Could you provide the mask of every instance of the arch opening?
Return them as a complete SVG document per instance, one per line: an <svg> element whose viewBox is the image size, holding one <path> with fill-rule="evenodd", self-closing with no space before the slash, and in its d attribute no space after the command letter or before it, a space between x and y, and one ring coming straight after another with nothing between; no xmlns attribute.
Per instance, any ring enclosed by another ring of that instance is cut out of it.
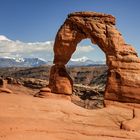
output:
<svg viewBox="0 0 140 140"><path fill-rule="evenodd" d="M78 61L78 57L79 59L84 57L86 61L86 59L88 59L93 61L93 63L98 63L96 64L104 63L106 62L106 58L105 54L100 48L97 44L93 44L89 38L81 40L78 44L77 44L75 52L72 54L70 61L72 60L75 61L73 60L77 61L76 60ZM84 59L83 60L84 62ZM69 65L69 62L68 63Z"/></svg>
<svg viewBox="0 0 140 140"><path fill-rule="evenodd" d="M104 107L104 95L107 79L107 70L108 68L106 64L106 57L103 51L96 45L92 43L90 39L82 39L77 45L76 50L72 55L72 56L70 60L67 64L67 68L68 72L71 77L73 81L73 85L72 102L78 105L79 106L89 109L102 108Z"/></svg>

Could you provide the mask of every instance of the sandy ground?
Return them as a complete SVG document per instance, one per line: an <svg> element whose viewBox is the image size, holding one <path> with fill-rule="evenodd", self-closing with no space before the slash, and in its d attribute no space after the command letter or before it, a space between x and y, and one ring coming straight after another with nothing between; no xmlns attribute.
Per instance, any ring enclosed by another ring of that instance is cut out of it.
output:
<svg viewBox="0 0 140 140"><path fill-rule="evenodd" d="M35 91L31 92L31 90L24 89L24 92L30 92L29 94L19 93L22 91L22 87L18 88L14 88L15 92L18 91L18 94L12 94L0 93L0 140L127 140L125 139L132 140L140 140L140 130L137 124L132 131L124 130L121 124L133 120L134 116L134 110L132 109L116 106L110 106L103 109L93 110L88 110L80 107L72 103L68 100L64 99L50 98L39 98L31 96Z"/></svg>

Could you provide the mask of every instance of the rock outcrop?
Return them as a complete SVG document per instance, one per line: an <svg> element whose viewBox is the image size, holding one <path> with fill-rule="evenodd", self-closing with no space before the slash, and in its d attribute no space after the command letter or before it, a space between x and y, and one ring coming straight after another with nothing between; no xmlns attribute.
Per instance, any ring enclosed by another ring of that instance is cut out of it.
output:
<svg viewBox="0 0 140 140"><path fill-rule="evenodd" d="M7 93L9 94L14 93L9 89L7 87L7 80L5 80L2 78L0 78L0 94L2 92L3 93Z"/></svg>
<svg viewBox="0 0 140 140"><path fill-rule="evenodd" d="M87 109L100 109L104 107L104 100L103 100L104 98L102 92L102 90L98 88L89 86L79 85L74 84L73 91L73 93L71 97L71 101L77 105Z"/></svg>
<svg viewBox="0 0 140 140"><path fill-rule="evenodd" d="M65 66L60 64L57 65L57 64L53 66L52 66L50 74L51 75L50 77L50 81L49 86L51 87L51 91L55 93L66 94L71 95L72 93L73 82L71 78L67 72Z"/></svg>
<svg viewBox="0 0 140 140"><path fill-rule="evenodd" d="M47 95L51 93L51 89L47 87L45 88L41 88L40 91L35 94L34 97L38 97L43 98L47 96L49 96Z"/></svg>
<svg viewBox="0 0 140 140"><path fill-rule="evenodd" d="M54 47L54 65L51 70L49 83L50 85L51 91L57 93L68 94L68 95L72 94L73 84L71 79L67 73L65 67L65 63L66 65L75 51L77 45L82 39L89 38L91 39L92 43L97 44L106 55L107 64L109 69L108 70L108 78L105 91L105 100L111 100L123 102L127 102L140 103L140 61L134 48L130 45L126 44L121 34L115 26L115 17L106 14L93 12L77 12L69 14L66 20L59 30L56 36Z"/></svg>

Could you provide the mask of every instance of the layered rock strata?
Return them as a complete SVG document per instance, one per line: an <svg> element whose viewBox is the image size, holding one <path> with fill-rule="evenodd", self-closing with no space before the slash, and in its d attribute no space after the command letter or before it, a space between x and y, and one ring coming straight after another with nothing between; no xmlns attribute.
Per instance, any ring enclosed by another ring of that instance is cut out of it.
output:
<svg viewBox="0 0 140 140"><path fill-rule="evenodd" d="M72 93L73 83L71 79L66 70L65 66L71 58L72 54L76 51L76 47L79 42L83 39L90 38L93 44L97 44L106 55L106 62L108 66L108 78L105 91L105 99L110 100L123 102L127 102L140 103L140 60L134 48L130 45L126 44L121 34L115 26L115 17L106 14L93 12L78 12L69 14L63 25L60 28L56 36L54 47L54 65L51 70L49 84L52 92L57 93L71 95Z"/></svg>

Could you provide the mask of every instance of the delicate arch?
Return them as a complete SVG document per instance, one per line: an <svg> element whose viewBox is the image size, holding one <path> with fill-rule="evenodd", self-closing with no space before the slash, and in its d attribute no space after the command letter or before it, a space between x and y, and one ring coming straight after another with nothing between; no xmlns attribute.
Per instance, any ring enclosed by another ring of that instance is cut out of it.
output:
<svg viewBox="0 0 140 140"><path fill-rule="evenodd" d="M54 46L54 66L52 66L49 85L52 91L56 93L68 94L68 95L72 94L72 89L73 85L70 77L66 71L65 66L70 59L75 50L77 45L82 39L89 38L91 39L92 43L97 44L101 49L106 54L107 64L109 68L108 73L109 73L108 78L107 84L105 92L105 99L112 100L127 102L140 102L140 77L140 64L140 60L137 56L137 54L134 48L127 44L125 42L120 32L116 29L115 24L115 17L106 14L93 12L78 12L67 15L68 17L57 33ZM63 75L61 71L63 71Z"/></svg>

